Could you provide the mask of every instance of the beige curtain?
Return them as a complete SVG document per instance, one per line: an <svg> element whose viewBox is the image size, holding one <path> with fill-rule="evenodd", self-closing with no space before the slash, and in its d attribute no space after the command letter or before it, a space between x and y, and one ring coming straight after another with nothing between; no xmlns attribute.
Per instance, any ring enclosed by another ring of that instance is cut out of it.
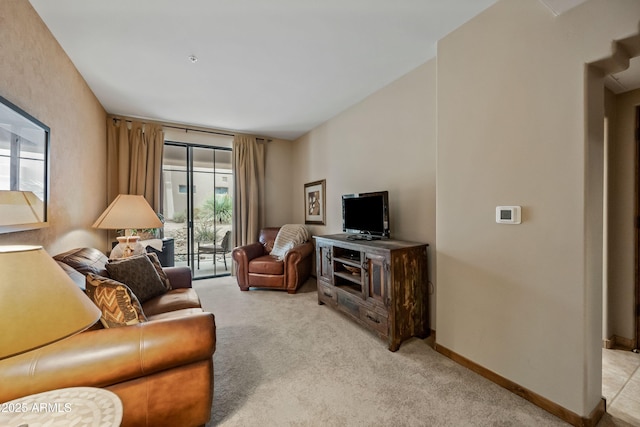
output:
<svg viewBox="0 0 640 427"><path fill-rule="evenodd" d="M162 126L153 124L146 124L135 121L129 121L113 118L107 118L107 187L109 202L113 201L118 194L130 194L143 195L155 211L159 212L161 208L160 202L161 172L164 142Z"/></svg>
<svg viewBox="0 0 640 427"><path fill-rule="evenodd" d="M259 230L264 227L265 207L265 148L264 143L259 143L255 137L244 135L235 135L233 145L233 171L235 192L234 196L233 229L235 246L240 246L257 241Z"/></svg>

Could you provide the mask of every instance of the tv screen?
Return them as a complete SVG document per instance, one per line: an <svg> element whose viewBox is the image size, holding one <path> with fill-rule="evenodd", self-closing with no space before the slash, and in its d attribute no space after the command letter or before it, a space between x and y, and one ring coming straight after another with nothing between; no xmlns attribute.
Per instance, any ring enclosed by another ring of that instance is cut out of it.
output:
<svg viewBox="0 0 640 427"><path fill-rule="evenodd" d="M380 191L382 192L362 193L343 195L342 199L343 217L343 232L356 233L374 236L389 237L390 233L389 226L388 203L388 191Z"/></svg>

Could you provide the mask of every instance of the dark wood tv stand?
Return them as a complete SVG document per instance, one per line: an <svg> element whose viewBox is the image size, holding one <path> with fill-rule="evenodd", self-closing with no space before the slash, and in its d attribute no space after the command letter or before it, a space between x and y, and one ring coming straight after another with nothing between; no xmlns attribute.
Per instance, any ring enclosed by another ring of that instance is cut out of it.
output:
<svg viewBox="0 0 640 427"><path fill-rule="evenodd" d="M316 256L318 299L318 304L326 304L339 311L366 328L371 330L388 343L389 351L396 351L404 340L413 336L424 338L430 336L428 301L427 244L387 239L377 240L350 240L348 233L323 236L316 236Z"/></svg>

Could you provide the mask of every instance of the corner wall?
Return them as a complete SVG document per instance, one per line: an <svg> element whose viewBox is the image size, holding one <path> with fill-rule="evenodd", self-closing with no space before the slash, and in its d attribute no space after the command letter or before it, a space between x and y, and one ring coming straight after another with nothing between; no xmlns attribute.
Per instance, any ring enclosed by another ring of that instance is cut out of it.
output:
<svg viewBox="0 0 640 427"><path fill-rule="evenodd" d="M0 244L30 244L41 245L52 255L78 246L90 246L106 249L106 233L92 230L91 225L107 205L106 194L106 113L65 53L27 0L3 0L0 6L0 76L0 94L51 128L50 153L50 185L49 228L0 235Z"/></svg>
<svg viewBox="0 0 640 427"><path fill-rule="evenodd" d="M637 33L640 14L640 3L626 0L592 0L555 18L538 0L501 1L441 40L438 47L438 177L437 199L438 344L585 418L599 404L601 396L602 240L602 130L604 104L587 112L587 103L604 103L602 80L586 77L585 64L611 55L611 41ZM493 217L497 205L522 205L522 225L497 225ZM591 120L599 112L599 122Z"/></svg>
<svg viewBox="0 0 640 427"><path fill-rule="evenodd" d="M389 190L391 238L429 243L429 278L435 284L435 257L436 121L436 62L434 58L298 139L293 143L292 172L292 217L296 222L304 223L304 184L326 178L326 226L309 226L313 235L342 233L341 195L345 194ZM435 329L435 298L431 294L431 324Z"/></svg>

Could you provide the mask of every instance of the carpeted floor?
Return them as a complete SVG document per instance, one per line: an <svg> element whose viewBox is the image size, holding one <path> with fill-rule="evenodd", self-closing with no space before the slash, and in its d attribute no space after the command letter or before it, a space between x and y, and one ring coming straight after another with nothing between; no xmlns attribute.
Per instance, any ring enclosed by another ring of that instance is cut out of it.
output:
<svg viewBox="0 0 640 427"><path fill-rule="evenodd" d="M310 279L296 295L290 295L285 292L264 290L240 291L232 277L195 281L194 286L200 296L204 309L215 313L217 328L217 348L214 358L215 385L212 417L209 426L567 426L563 421L435 352L429 345L429 340L412 339L403 343L396 353L389 352L383 341L328 307L317 305L316 280ZM620 425L606 416L598 426Z"/></svg>

